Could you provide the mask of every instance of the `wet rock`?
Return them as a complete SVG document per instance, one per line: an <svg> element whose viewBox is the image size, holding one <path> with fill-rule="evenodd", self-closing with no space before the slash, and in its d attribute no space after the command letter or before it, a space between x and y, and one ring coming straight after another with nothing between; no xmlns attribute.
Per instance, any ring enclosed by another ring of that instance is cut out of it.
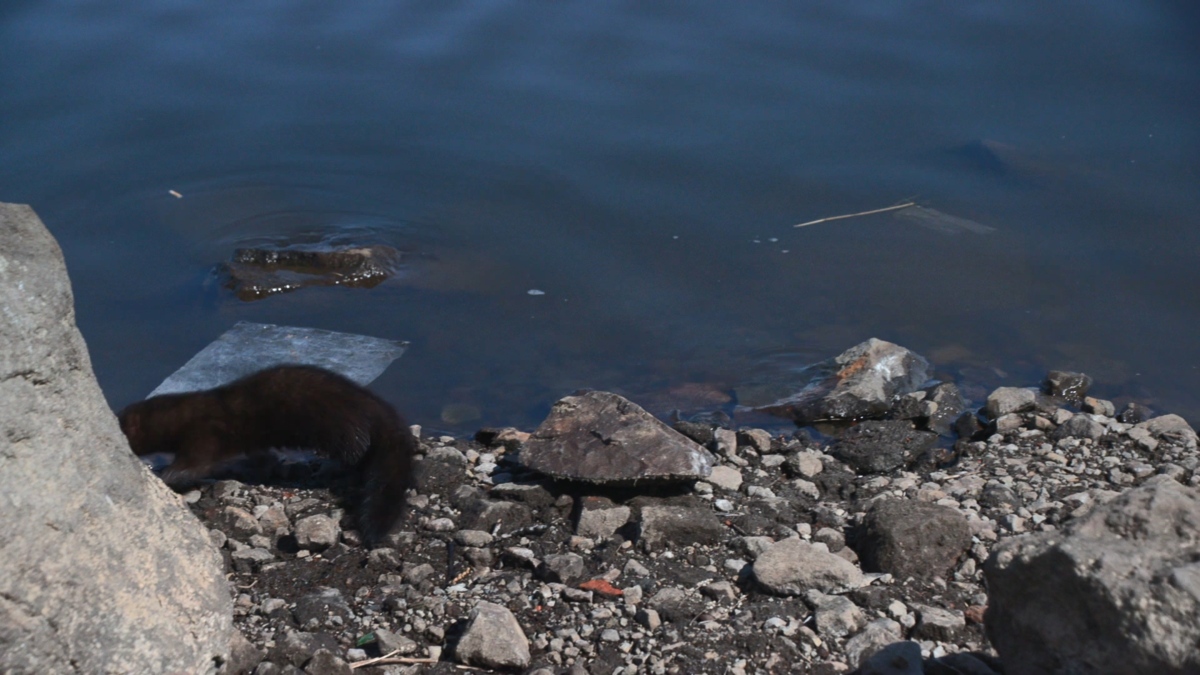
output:
<svg viewBox="0 0 1200 675"><path fill-rule="evenodd" d="M470 613L467 625L454 651L455 658L464 665L497 669L517 669L529 667L531 659L528 640L512 612L500 605L480 600Z"/></svg>
<svg viewBox="0 0 1200 675"><path fill-rule="evenodd" d="M965 517L953 508L936 504L907 500L889 499L878 502L868 511L855 547L865 570L890 573L900 578L912 577L922 579L938 576L945 577L971 544L971 534Z"/></svg>
<svg viewBox="0 0 1200 675"><path fill-rule="evenodd" d="M1082 373L1055 370L1048 373L1042 385L1042 391L1048 395L1060 398L1075 404L1082 402L1092 384L1092 378Z"/></svg>
<svg viewBox="0 0 1200 675"><path fill-rule="evenodd" d="M987 397L986 410L989 417L994 420L1004 415L1029 411L1035 409L1037 402L1037 394L1033 389L1010 387L1000 387L995 390Z"/></svg>
<svg viewBox="0 0 1200 675"><path fill-rule="evenodd" d="M761 553L751 567L755 578L765 591L778 595L801 595L813 589L826 593L843 591L862 585L863 581L862 571L854 564L832 553L822 544L813 544L796 538L776 542Z"/></svg>
<svg viewBox="0 0 1200 675"><path fill-rule="evenodd" d="M522 462L530 468L556 478L605 484L625 485L648 481L679 481L705 478L710 474L714 461L712 454L691 440L667 426L630 401L613 393L593 391L581 395L565 397L555 404L547 418L532 435L522 452Z"/></svg>
<svg viewBox="0 0 1200 675"><path fill-rule="evenodd" d="M976 413L972 411L965 411L956 418L953 424L953 429L958 438L970 440L974 438L983 432L984 428Z"/></svg>
<svg viewBox="0 0 1200 675"><path fill-rule="evenodd" d="M729 532L716 516L709 509L667 505L665 506L645 506L641 508L638 542L646 551L657 550L669 546L695 544L714 544L723 540Z"/></svg>
<svg viewBox="0 0 1200 675"><path fill-rule="evenodd" d="M1185 487L1167 478L1153 478L1141 487L1128 491L1055 532L1025 536L1002 542L994 549L984 568L989 590L986 630L1007 671L1031 674L1073 672L1124 672L1133 673L1200 672L1200 562L1200 490Z"/></svg>
<svg viewBox="0 0 1200 675"><path fill-rule="evenodd" d="M1134 402L1129 402L1117 417L1118 421L1124 424L1138 424L1151 419L1154 415L1153 411L1149 408L1141 404Z"/></svg>
<svg viewBox="0 0 1200 675"><path fill-rule="evenodd" d="M338 285L372 288L396 273L402 260L402 253L393 247L382 245L359 247L310 247L300 246L284 248L243 248L235 250L233 257L225 266L229 285L242 300L249 301L306 287Z"/></svg>
<svg viewBox="0 0 1200 675"><path fill-rule="evenodd" d="M802 369L797 375L800 383L793 393L767 404L753 406L757 410L792 419L802 426L816 421L831 420L853 420L881 416L889 410L895 397L915 391L928 379L929 364L923 357L892 343L872 338L831 359Z"/></svg>
<svg viewBox="0 0 1200 675"><path fill-rule="evenodd" d="M883 473L906 466L929 450L937 442L937 433L915 430L910 422L902 420L860 422L846 431L833 447L831 453L859 473Z"/></svg>
<svg viewBox="0 0 1200 675"><path fill-rule="evenodd" d="M927 396L926 400L934 404L934 409L925 422L925 426L930 430L941 435L948 435L953 428L955 422L966 408L966 402L957 386L952 383L940 383L926 390Z"/></svg>

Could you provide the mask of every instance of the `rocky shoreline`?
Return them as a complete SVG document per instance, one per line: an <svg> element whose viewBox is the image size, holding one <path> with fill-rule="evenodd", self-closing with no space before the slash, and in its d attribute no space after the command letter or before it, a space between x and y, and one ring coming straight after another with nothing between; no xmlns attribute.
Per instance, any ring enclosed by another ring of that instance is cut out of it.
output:
<svg viewBox="0 0 1200 675"><path fill-rule="evenodd" d="M1200 672L1200 465L1196 434L1182 418L1087 397L1090 379L1078 373L1050 373L1040 387L996 389L982 401L965 401L954 382L930 381L927 361L898 346L870 339L833 359L731 392L741 410L713 410L664 423L615 393L585 391L560 400L537 430L483 429L472 438L430 435L420 440L419 484L402 527L381 547L366 551L342 505L356 487L337 467L294 456L240 467L179 499L133 455L92 373L86 345L74 322L73 298L60 248L29 206L0 206L0 429L0 671L19 673L437 673L493 671L537 673L823 673L977 675ZM771 412L797 422L785 432L755 427L743 410Z"/></svg>
<svg viewBox="0 0 1200 675"><path fill-rule="evenodd" d="M890 393L884 419L860 423L832 438L801 429L785 434L687 420L668 428L617 395L594 391L562 400L538 430L488 429L471 438L421 438L421 485L402 529L384 547L366 551L328 489L331 473L309 461L284 461L264 486L221 480L185 496L221 550L235 594L235 625L244 637L225 672L282 673L448 673L475 670L538 673L912 673L982 675L1008 673L1192 672L1200 666L1195 612L1200 603L1200 465L1195 432L1180 418L1131 407L1118 415L1106 401L1087 399L1084 375L1052 373L1040 389L1001 388L982 407L948 420L927 403L946 390ZM590 464L586 456L635 451L645 454ZM637 462L645 480L630 480L627 469ZM552 457L566 446L582 455ZM663 451L666 434L679 448Z"/></svg>

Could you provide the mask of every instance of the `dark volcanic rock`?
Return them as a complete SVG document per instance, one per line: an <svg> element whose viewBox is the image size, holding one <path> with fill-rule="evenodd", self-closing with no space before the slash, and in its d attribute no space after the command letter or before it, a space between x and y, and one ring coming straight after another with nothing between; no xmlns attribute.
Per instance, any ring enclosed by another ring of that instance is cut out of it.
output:
<svg viewBox="0 0 1200 675"><path fill-rule="evenodd" d="M253 300L309 286L343 285L365 287L373 287L395 274L402 258L401 252L385 244L359 247L325 248L296 247L292 248L243 248L235 250L232 260L224 265L229 277L229 285L242 300Z"/></svg>
<svg viewBox="0 0 1200 675"><path fill-rule="evenodd" d="M937 433L915 430L910 422L903 420L862 422L848 429L832 448L832 454L846 463L859 473L882 473L903 467L929 450L937 442Z"/></svg>
<svg viewBox="0 0 1200 675"><path fill-rule="evenodd" d="M708 451L655 418L637 405L618 395L606 392L593 391L581 395L565 397L556 403L546 419L531 436L522 453L521 460L527 467L556 478L606 484L626 485L644 481L684 481L708 477L715 459Z"/></svg>
<svg viewBox="0 0 1200 675"><path fill-rule="evenodd" d="M890 573L902 579L907 577L926 578L946 575L971 544L971 535L965 517L953 508L924 502L890 499L876 503L867 514L855 547L865 570Z"/></svg>
<svg viewBox="0 0 1200 675"><path fill-rule="evenodd" d="M829 420L851 420L882 416L888 411L894 398L917 390L929 377L929 364L923 357L892 343L872 338L829 360L804 368L798 373L800 380L797 391L771 403L754 406L757 410L793 419L800 425Z"/></svg>
<svg viewBox="0 0 1200 675"><path fill-rule="evenodd" d="M1092 384L1092 378L1085 374L1065 371L1050 371L1042 385L1043 392L1051 396L1059 397L1076 404L1080 403L1086 395Z"/></svg>
<svg viewBox="0 0 1200 675"><path fill-rule="evenodd" d="M1037 675L1055 673L1200 673L1200 526L1200 491L1161 476L1068 523L1062 530L1010 539L996 546L984 567L990 601L985 617L987 633L1008 672Z"/></svg>

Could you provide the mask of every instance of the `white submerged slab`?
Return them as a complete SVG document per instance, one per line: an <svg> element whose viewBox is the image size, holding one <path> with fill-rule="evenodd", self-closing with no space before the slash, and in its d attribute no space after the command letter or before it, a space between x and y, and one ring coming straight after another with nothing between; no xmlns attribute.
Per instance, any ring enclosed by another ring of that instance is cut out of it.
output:
<svg viewBox="0 0 1200 675"><path fill-rule="evenodd" d="M310 328L239 322L203 349L157 387L149 396L210 389L265 368L285 364L315 365L339 373L364 386L376 378L407 349L408 342Z"/></svg>

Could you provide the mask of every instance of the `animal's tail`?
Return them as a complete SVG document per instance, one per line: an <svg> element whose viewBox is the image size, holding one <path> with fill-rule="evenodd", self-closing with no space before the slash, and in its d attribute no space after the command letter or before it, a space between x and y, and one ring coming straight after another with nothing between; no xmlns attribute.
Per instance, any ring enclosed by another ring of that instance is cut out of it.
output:
<svg viewBox="0 0 1200 675"><path fill-rule="evenodd" d="M358 519L361 534L368 545L376 544L393 531L404 512L407 490L415 486L413 456L416 451L416 442L405 422L393 412L384 419L375 420L367 453L359 463L361 496Z"/></svg>

